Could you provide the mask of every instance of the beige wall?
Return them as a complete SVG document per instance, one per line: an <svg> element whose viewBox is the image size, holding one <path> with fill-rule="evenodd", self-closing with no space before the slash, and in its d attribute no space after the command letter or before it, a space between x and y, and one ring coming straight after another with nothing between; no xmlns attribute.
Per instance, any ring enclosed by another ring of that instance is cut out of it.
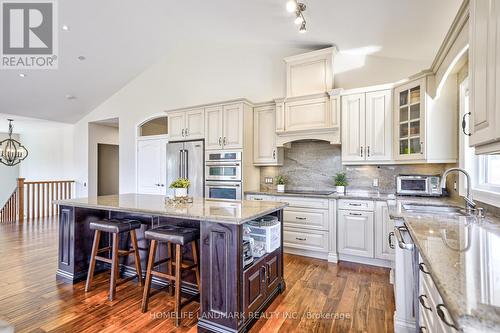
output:
<svg viewBox="0 0 500 333"><path fill-rule="evenodd" d="M119 145L119 132L118 128L114 127L91 123L89 123L88 126L88 196L96 196L98 191L98 144L104 144Z"/></svg>
<svg viewBox="0 0 500 333"><path fill-rule="evenodd" d="M104 195L110 195L119 193L119 145L98 144L98 191L97 193L99 196Z"/></svg>

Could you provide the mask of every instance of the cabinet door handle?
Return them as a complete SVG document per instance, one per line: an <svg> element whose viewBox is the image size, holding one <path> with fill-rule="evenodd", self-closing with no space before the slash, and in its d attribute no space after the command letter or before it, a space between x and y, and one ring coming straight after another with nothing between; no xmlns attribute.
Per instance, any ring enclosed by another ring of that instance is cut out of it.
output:
<svg viewBox="0 0 500 333"><path fill-rule="evenodd" d="M422 326L419 328L419 333L427 333L428 331L426 327Z"/></svg>
<svg viewBox="0 0 500 333"><path fill-rule="evenodd" d="M306 220L308 219L304 217L300 217L296 216L295 218L298 220Z"/></svg>
<svg viewBox="0 0 500 333"><path fill-rule="evenodd" d="M395 249L395 245L394 245L392 237L394 236L394 232L392 231L391 231L388 236L389 247L392 249Z"/></svg>
<svg viewBox="0 0 500 333"><path fill-rule="evenodd" d="M227 145L227 137L224 137L223 142L224 145Z"/></svg>
<svg viewBox="0 0 500 333"><path fill-rule="evenodd" d="M360 157L363 157L363 146L361 146L360 149Z"/></svg>
<svg viewBox="0 0 500 333"><path fill-rule="evenodd" d="M188 128L186 128L185 131L185 136L188 136Z"/></svg>
<svg viewBox="0 0 500 333"><path fill-rule="evenodd" d="M420 154L423 154L424 152L424 142L420 142L421 145Z"/></svg>
<svg viewBox="0 0 500 333"><path fill-rule="evenodd" d="M183 138L185 135L185 129L182 129L181 134Z"/></svg>
<svg viewBox="0 0 500 333"><path fill-rule="evenodd" d="M424 298L427 299L427 296L425 295L421 295L417 298L419 298L419 301L422 306L426 309L432 312L432 308L426 304L426 300L425 302Z"/></svg>
<svg viewBox="0 0 500 333"><path fill-rule="evenodd" d="M370 157L370 146L367 146L367 157Z"/></svg>
<svg viewBox="0 0 500 333"><path fill-rule="evenodd" d="M467 112L469 113L464 114L462 120L462 129L463 133L467 136L471 136L471 135L470 131L468 134L466 131L466 116L471 116L471 112Z"/></svg>
<svg viewBox="0 0 500 333"><path fill-rule="evenodd" d="M427 269L425 264L424 263L420 263L419 266L420 271L421 271L425 274L430 275L430 273Z"/></svg>
<svg viewBox="0 0 500 333"><path fill-rule="evenodd" d="M361 216L362 214L361 213L357 213L349 212L349 215L356 216Z"/></svg>
<svg viewBox="0 0 500 333"><path fill-rule="evenodd" d="M273 155L273 159L276 159L276 150L273 150L272 157Z"/></svg>
<svg viewBox="0 0 500 333"><path fill-rule="evenodd" d="M218 145L221 146L222 146L222 137L219 137L218 141Z"/></svg>
<svg viewBox="0 0 500 333"><path fill-rule="evenodd" d="M296 237L296 240L305 241L306 239L307 238Z"/></svg>
<svg viewBox="0 0 500 333"><path fill-rule="evenodd" d="M458 331L460 330L452 323L448 322L444 313L443 308L446 309L445 305L443 304L438 304L436 308L437 309L437 313L440 319L448 326L453 328Z"/></svg>

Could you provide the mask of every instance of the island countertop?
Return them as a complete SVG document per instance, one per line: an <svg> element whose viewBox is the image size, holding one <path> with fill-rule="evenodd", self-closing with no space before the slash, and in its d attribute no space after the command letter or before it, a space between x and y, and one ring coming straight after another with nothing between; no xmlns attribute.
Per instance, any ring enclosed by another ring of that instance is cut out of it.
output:
<svg viewBox="0 0 500 333"><path fill-rule="evenodd" d="M193 203L178 205L167 204L163 195L134 194L126 194L79 198L75 199L55 201L55 203L61 206L68 206L104 210L148 214L161 216L212 222L235 224L243 224L254 219L271 213L286 207L288 204L281 202L220 200L203 198L194 198Z"/></svg>

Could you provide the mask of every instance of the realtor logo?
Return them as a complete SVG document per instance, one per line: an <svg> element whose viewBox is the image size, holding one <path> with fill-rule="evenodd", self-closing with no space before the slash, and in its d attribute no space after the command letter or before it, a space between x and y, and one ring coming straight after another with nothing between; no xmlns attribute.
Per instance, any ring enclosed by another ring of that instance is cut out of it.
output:
<svg viewBox="0 0 500 333"><path fill-rule="evenodd" d="M28 2L4 0L0 2L1 14L1 59L0 68L5 69L57 69L57 35L56 4L54 0L33 0Z"/></svg>

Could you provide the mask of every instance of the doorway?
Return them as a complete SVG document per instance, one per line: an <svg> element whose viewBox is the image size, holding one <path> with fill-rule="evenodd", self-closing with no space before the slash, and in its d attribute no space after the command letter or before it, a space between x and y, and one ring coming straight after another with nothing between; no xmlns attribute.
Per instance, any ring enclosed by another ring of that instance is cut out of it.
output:
<svg viewBox="0 0 500 333"><path fill-rule="evenodd" d="M98 145L98 184L97 192L98 196L119 194L119 146L110 144L99 144Z"/></svg>

